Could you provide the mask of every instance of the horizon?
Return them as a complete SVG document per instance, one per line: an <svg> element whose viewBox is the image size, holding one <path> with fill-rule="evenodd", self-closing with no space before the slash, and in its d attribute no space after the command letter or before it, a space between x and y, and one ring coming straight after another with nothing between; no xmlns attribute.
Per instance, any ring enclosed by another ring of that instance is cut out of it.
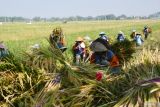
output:
<svg viewBox="0 0 160 107"><path fill-rule="evenodd" d="M57 17L59 18L72 17L79 16L86 17L90 16L94 17L102 15L107 15L112 14L116 16L125 15L130 17L133 16L148 16L151 14L153 14L160 11L160 5L159 7L160 1L158 0L133 0L118 0L120 1L115 0L109 1L111 0L100 0L102 1L94 0L86 0L88 1L83 0L79 1L71 0L66 1L62 0L57 1L53 0L47 0L43 1L33 0L35 1L29 0L22 0L24 1L18 0L11 1L9 0L4 0L6 1L1 1L0 14L0 16L11 17L19 17L32 18L36 17L47 18Z"/></svg>
<svg viewBox="0 0 160 107"><path fill-rule="evenodd" d="M57 17L52 16L50 17L44 17L38 16L34 16L30 18L21 16L0 16L1 17L20 17L30 19L37 17L44 18L48 18L46 19L53 18L63 18L76 17L78 16L83 17L93 17L93 18L98 16L102 16L105 15L103 16L108 15L114 15L116 17L123 15L127 16L128 17L148 17L150 15L160 12L160 11L156 11L158 12L154 12L148 15L142 15L144 16L140 15L142 16L139 15L135 16L137 15L133 16L135 15L130 16L125 14L116 15L111 13L109 14L105 14L94 16L83 16L79 15L71 16Z"/></svg>

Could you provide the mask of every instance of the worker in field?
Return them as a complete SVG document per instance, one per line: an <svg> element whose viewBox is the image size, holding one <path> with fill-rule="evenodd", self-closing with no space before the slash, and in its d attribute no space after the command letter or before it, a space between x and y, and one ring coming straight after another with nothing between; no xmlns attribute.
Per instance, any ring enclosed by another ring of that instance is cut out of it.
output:
<svg viewBox="0 0 160 107"><path fill-rule="evenodd" d="M2 40L0 43L0 59L6 57L8 55L9 55L8 49L7 48L3 42Z"/></svg>
<svg viewBox="0 0 160 107"><path fill-rule="evenodd" d="M145 26L143 30L143 33L145 37L145 39L147 39L149 34L153 32L152 31L150 27L146 26Z"/></svg>
<svg viewBox="0 0 160 107"><path fill-rule="evenodd" d="M110 68L110 72L114 74L116 74L120 72L120 68L119 61L118 57L110 50L106 49L108 50L105 51L98 54L101 54L98 59L97 57L96 59L97 55L96 57L95 53L93 53L92 58L92 63L94 63L100 66L108 66Z"/></svg>
<svg viewBox="0 0 160 107"><path fill-rule="evenodd" d="M103 60L102 62L108 66L110 67L110 71L112 74L116 74L120 72L120 66L119 68L120 64L119 66L119 60L117 56L110 50L107 50Z"/></svg>
<svg viewBox="0 0 160 107"><path fill-rule="evenodd" d="M66 51L67 48L65 46L65 41L62 29L59 27L60 28L56 27L58 28L53 29L52 35L51 33L49 39L52 45L58 47L62 52Z"/></svg>
<svg viewBox="0 0 160 107"><path fill-rule="evenodd" d="M120 42L124 41L125 40L125 36L123 32L121 31L120 30L117 36L117 41Z"/></svg>
<svg viewBox="0 0 160 107"><path fill-rule="evenodd" d="M136 46L141 46L143 43L144 42L140 33L137 33L135 37L134 36L134 40L136 44Z"/></svg>
<svg viewBox="0 0 160 107"><path fill-rule="evenodd" d="M77 41L76 39L74 46L72 48L73 54L74 60L73 58L74 64L75 62L77 66L78 64L79 66L80 62L84 62L85 56L85 45L84 41L82 37L77 37Z"/></svg>
<svg viewBox="0 0 160 107"><path fill-rule="evenodd" d="M96 62L94 63L99 64L101 63L99 62L101 59L101 57L104 51L106 51L108 48L110 51L111 47L112 46L110 46L108 37L107 37L105 32L100 32L99 35L99 37L91 43L90 48L94 53L94 54L96 61ZM91 59L92 61L92 56Z"/></svg>
<svg viewBox="0 0 160 107"><path fill-rule="evenodd" d="M136 35L136 30L132 30L132 33L130 35L131 39L135 39L134 38Z"/></svg>

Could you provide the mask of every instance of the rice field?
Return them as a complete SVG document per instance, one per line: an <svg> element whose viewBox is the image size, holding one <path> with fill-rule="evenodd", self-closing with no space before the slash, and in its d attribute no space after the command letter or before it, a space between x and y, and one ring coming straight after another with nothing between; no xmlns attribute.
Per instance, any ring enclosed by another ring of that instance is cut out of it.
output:
<svg viewBox="0 0 160 107"><path fill-rule="evenodd" d="M145 25L152 27L153 31L153 35L154 35L160 32L160 20L118 20L116 21L87 21L69 22L66 24L64 24L60 22L48 23L50 22L37 23L33 23L29 25L25 23L5 23L2 25L0 25L0 41L5 41L6 44L10 50L16 52L20 50L21 51L25 49L31 45L38 43L42 45L44 45L48 42L46 42L46 38L48 38L53 29L58 26L58 27L62 27L63 31L64 34L66 39L67 47L71 47L71 46L74 42L77 36L81 36L83 37L87 35L88 35L93 39L97 38L99 33L99 32L103 31L106 32L109 37L114 40L115 39L117 34L120 30L124 32L127 37L129 37L130 34L133 29L134 29L138 30L136 31L142 33L142 30Z"/></svg>
<svg viewBox="0 0 160 107"><path fill-rule="evenodd" d="M23 23L6 23L0 26L0 41L4 41L7 46L12 53L8 58L0 62L0 106L5 107L131 107L129 106L142 107L155 106L159 105L160 99L160 46L160 20L118 20L116 21L105 21L71 22L64 24L60 22L48 23L50 22L42 23L34 23L30 25ZM134 29L141 33L143 28L146 25L152 28L153 32L143 46L141 46L139 51L138 48L134 56L130 61L123 64L121 68L121 73L118 75L110 75L108 68L103 69L87 63L77 67L72 65L69 59L67 59L70 54L71 46L74 42L77 36L82 36L89 35L93 39L98 37L99 32L104 31L114 41L118 32L123 31L128 39L131 32ZM67 43L68 51L63 55L60 51L55 48L51 47L46 39L48 38L53 29L58 26L62 27ZM39 50L33 51L26 51L29 47L37 42L43 47ZM96 81L95 77L98 70L104 73L101 81ZM17 59L22 56L22 60Z"/></svg>

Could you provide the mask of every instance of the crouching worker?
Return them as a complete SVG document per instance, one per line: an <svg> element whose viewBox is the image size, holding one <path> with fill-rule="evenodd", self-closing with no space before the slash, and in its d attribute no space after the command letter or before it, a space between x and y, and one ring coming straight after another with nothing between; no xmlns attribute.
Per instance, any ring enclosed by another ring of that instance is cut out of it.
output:
<svg viewBox="0 0 160 107"><path fill-rule="evenodd" d="M9 55L8 49L7 48L4 44L2 40L0 43L0 59L6 57L8 55Z"/></svg>
<svg viewBox="0 0 160 107"><path fill-rule="evenodd" d="M120 73L119 59L118 58L111 50L107 50L105 58L106 61L109 61L105 64L109 64L107 65L111 67L110 68L111 73L115 74Z"/></svg>
<svg viewBox="0 0 160 107"><path fill-rule="evenodd" d="M49 38L50 41L52 45L58 47L62 52L66 51L67 48L65 46L65 42L63 33L61 28L57 28L53 29L53 31Z"/></svg>
<svg viewBox="0 0 160 107"><path fill-rule="evenodd" d="M117 57L111 50L107 50L104 52L99 53L101 52L99 52L97 56L97 52L92 55L92 63L100 64L100 66L106 66L110 67L110 71L112 74L116 74L120 73L119 59ZM94 58L94 63L93 61Z"/></svg>
<svg viewBox="0 0 160 107"><path fill-rule="evenodd" d="M77 40L76 40L74 45L72 49L73 51L73 55L74 59L73 62L77 64L75 65L79 65L82 60L83 63L85 56L85 45L83 41L83 38L79 37L78 36Z"/></svg>

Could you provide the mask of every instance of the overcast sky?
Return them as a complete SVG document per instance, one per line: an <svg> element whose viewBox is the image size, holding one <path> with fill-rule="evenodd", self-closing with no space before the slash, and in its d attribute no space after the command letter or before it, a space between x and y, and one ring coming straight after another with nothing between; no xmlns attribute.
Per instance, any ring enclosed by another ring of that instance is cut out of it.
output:
<svg viewBox="0 0 160 107"><path fill-rule="evenodd" d="M37 16L50 18L48 17L61 17L78 16L76 15L83 16L93 16L111 14L115 14L116 16L119 15L124 14L128 16L133 16L131 15L138 16L146 16L153 13L160 11L160 0L0 0L0 16L20 16L30 18Z"/></svg>

